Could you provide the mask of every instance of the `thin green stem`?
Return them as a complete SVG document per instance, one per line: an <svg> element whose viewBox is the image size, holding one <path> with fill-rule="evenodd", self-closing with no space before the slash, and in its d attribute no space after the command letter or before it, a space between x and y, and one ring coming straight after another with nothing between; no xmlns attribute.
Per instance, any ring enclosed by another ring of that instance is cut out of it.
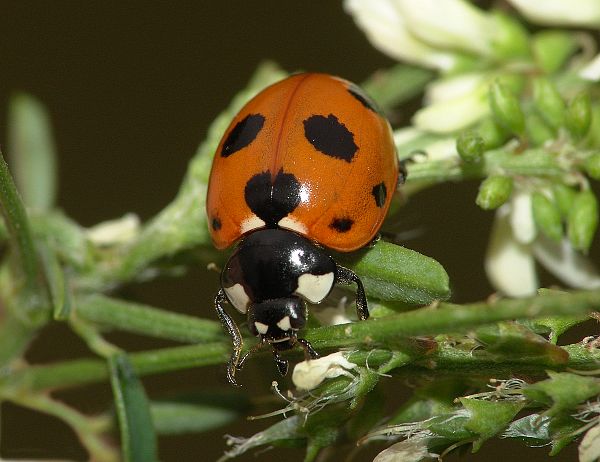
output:
<svg viewBox="0 0 600 462"><path fill-rule="evenodd" d="M52 390L105 381L109 378L109 371L105 361L92 359L83 359L64 362L52 365L28 367L15 373L6 380L4 387L22 387L33 392L43 390ZM204 344L176 347L128 354L129 358L137 375L142 376L172 371L225 363L229 358L231 345L224 343L210 343ZM3 388L1 379L0 381L0 389Z"/></svg>
<svg viewBox="0 0 600 462"><path fill-rule="evenodd" d="M600 290L593 291L580 291L567 294L558 294L519 299L502 299L492 303L482 302L465 305L456 305L448 303L442 303L429 307L383 318L349 324L317 328L306 332L306 338L316 348L337 347L390 342L403 337L435 334L462 331L479 325L514 319L521 319L560 315L582 315L600 308Z"/></svg>

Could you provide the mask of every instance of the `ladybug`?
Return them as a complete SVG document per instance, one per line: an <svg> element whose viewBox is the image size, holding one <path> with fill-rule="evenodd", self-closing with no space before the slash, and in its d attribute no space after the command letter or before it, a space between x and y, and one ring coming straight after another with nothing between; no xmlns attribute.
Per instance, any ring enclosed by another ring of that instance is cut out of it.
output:
<svg viewBox="0 0 600 462"><path fill-rule="evenodd" d="M308 359L319 356L306 340L298 337L298 331L304 327L308 315L306 303L317 304L328 296L335 283L356 284L356 306L359 319L366 320L369 315L363 284L355 272L335 263L327 249L344 252L357 250L372 241L382 224L398 182L399 168L390 125L371 99L357 86L343 79L325 74L305 73L294 75L266 88L246 104L230 123L215 153L208 186L206 207L211 238L219 250L238 243L221 273L221 288L215 298L215 306L219 319L232 339L233 351L227 369L228 381L235 385L235 375L250 352L241 359L242 339L239 329L224 308L227 302L247 317L250 332L261 339L251 352L270 346L280 373L285 376L289 363L278 354L297 345L303 348Z"/></svg>

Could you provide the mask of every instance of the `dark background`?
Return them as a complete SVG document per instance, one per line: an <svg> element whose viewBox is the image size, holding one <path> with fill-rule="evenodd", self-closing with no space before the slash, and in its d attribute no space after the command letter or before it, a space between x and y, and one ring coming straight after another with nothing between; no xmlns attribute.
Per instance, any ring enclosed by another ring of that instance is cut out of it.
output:
<svg viewBox="0 0 600 462"><path fill-rule="evenodd" d="M191 156L205 135L210 122L244 86L259 62L270 58L289 71L302 70L333 73L359 83L377 69L394 63L371 47L338 2L308 1L131 2L0 1L0 146L5 147L7 100L14 91L27 91L42 101L50 111L59 155L60 177L59 205L68 215L87 226L134 211L144 220L158 212L174 197ZM474 205L477 183L442 186L417 196L405 209L401 220L394 220L394 230L417 235L405 244L441 261L451 275L455 301L479 300L492 292L482 274L482 259L493 214L481 211ZM1 457L64 457L83 459L85 455L70 430L55 419L5 403L1 428ZM217 275L199 267L182 279L157 281L125 289L120 295L170 309L213 318L211 299L217 288ZM248 436L275 420L240 424L205 434L161 439L161 458L166 461L213 460L223 453L223 433ZM152 398L175 392L225 387L220 369L179 372L143 380ZM32 363L79 357L90 352L62 325L49 327L27 354ZM82 407L87 412L99 412L111 401L108 385L97 385L59 396ZM261 367L253 361L243 373L248 392L264 394L275 374L270 364ZM502 441L484 446L479 460L499 461L522 446ZM131 350L159 347L167 343L116 335L110 339ZM260 455L260 460L275 460L283 454L290 462L303 459L301 450L278 450ZM397 382L387 386L387 392L399 399L407 393ZM527 457L545 459L548 449L526 450ZM361 453L356 460L370 460L377 451ZM562 454L561 460L574 458L574 450ZM240 460L257 460L251 455ZM502 448L504 456L493 451Z"/></svg>

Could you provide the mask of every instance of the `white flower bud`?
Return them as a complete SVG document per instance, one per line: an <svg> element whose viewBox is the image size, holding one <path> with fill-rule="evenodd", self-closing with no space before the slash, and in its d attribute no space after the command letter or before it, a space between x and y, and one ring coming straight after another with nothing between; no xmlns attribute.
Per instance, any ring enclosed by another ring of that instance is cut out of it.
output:
<svg viewBox="0 0 600 462"><path fill-rule="evenodd" d="M593 28L600 26L600 1L595 0L508 0L512 5L529 20L538 24L561 26L559 25L588 27Z"/></svg>
<svg viewBox="0 0 600 462"><path fill-rule="evenodd" d="M348 371L357 368L357 365L348 361L345 357L343 352L337 352L318 359L308 360L298 363L295 367L292 376L292 380L294 384L298 389L307 390L311 390L315 388L326 379L337 377L343 375L353 378L355 376Z"/></svg>

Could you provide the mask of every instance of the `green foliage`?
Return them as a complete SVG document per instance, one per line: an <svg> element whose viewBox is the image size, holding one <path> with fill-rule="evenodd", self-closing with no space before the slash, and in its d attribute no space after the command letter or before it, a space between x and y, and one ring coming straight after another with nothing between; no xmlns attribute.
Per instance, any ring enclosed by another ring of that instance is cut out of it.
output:
<svg viewBox="0 0 600 462"><path fill-rule="evenodd" d="M153 374L226 363L232 347L215 317L205 320L110 296L113 289L162 276L177 276L190 265L205 265L217 256L210 244L203 207L212 155L231 117L260 89L288 75L274 64L266 62L208 129L172 202L144 224L133 214L86 229L55 209L56 161L50 125L44 107L29 95L18 95L9 102L9 149L14 181L4 160L0 158L0 208L4 219L0 238L7 248L0 266L0 299L6 311L0 322L0 398L58 417L72 427L93 459L101 462L157 460L157 435L210 431L244 417L257 404L243 392L203 391L202 396L148 399L141 378ZM285 395L274 385L280 408L267 416L285 415L271 426L245 439L229 437L225 461L260 447L305 447L307 462L328 456L322 449L377 440L412 437L388 447L387 454L416 462L469 444L474 453L491 437L511 438L532 446L549 445L552 456L587 432L580 447L581 460L594 460L598 453L600 379L596 378L600 354L595 338L564 346L558 338L600 308L599 276L583 264L577 270L587 279L576 283L593 290L543 290L528 297L493 297L485 301L460 305L444 301L451 297L451 277L436 259L381 240L353 254L337 255L339 262L353 269L364 283L374 316L368 321L339 325L312 325L302 334L319 351L346 349L342 355L351 367L333 366L312 391L289 390ZM481 184L475 203L511 223L502 244L538 259L543 249L565 267L586 259L598 226L598 204L589 179L600 180L600 103L597 88L577 76L569 61L581 44L573 33L559 30L533 30L506 13L491 12L480 21L498 31L480 49L462 40L435 52L452 63L439 72L401 64L374 73L363 86L383 110L392 114L398 106L421 94L428 84L428 107L447 104L465 109L460 129L417 126L395 132L400 159L410 159L403 197L418 201L418 192L440 182L476 180ZM98 357L31 366L22 359L29 343L52 320L67 324ZM116 415L86 416L52 397L49 392L103 381L112 384ZM104 333L114 330L173 341L184 345L127 353L108 342ZM412 397L394 409L386 426L375 428L389 412L384 380L397 384L408 378L413 386ZM120 431L120 450L105 443L106 434ZM438 45L428 42L418 56ZM472 91L464 104L462 92ZM529 383L511 377L528 376ZM532 228L523 233L523 222Z"/></svg>

